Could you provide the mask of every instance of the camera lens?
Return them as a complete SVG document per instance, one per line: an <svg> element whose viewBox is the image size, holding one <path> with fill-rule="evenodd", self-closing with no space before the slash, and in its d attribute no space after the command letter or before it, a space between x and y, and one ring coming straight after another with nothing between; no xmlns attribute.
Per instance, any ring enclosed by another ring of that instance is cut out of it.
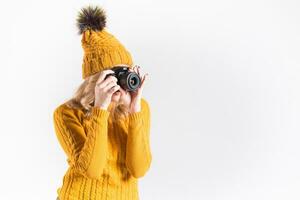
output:
<svg viewBox="0 0 300 200"><path fill-rule="evenodd" d="M140 83L140 79L138 75L139 74L133 73L129 73L128 78L128 89L132 91L137 89L139 87Z"/></svg>
<svg viewBox="0 0 300 200"><path fill-rule="evenodd" d="M132 85L136 85L136 84L138 81L136 77L132 77L130 81L131 86Z"/></svg>

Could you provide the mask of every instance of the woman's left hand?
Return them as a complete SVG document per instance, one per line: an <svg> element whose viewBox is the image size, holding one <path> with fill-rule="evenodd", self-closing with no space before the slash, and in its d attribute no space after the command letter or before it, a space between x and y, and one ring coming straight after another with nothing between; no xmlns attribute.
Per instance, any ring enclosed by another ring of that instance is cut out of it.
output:
<svg viewBox="0 0 300 200"><path fill-rule="evenodd" d="M137 90L129 92L131 97L131 101L129 107L129 112L131 113L140 112L141 110L141 103L142 93L145 83L146 77L150 74L146 73L145 75L141 76L140 71L140 66L135 65L134 67L129 69L129 71L136 72L138 74L141 79L141 84L139 88Z"/></svg>

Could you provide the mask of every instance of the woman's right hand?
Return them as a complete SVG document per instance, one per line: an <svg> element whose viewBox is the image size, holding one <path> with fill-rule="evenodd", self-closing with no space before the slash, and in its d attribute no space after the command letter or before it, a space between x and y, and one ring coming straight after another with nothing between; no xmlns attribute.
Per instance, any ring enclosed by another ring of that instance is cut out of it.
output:
<svg viewBox="0 0 300 200"><path fill-rule="evenodd" d="M100 74L95 86L95 102L94 106L97 107L107 110L108 107L111 102L111 98L114 92L121 88L120 87L117 83L117 78L113 76L105 77L109 74L115 73L113 72L115 71L108 69L107 70L103 70Z"/></svg>

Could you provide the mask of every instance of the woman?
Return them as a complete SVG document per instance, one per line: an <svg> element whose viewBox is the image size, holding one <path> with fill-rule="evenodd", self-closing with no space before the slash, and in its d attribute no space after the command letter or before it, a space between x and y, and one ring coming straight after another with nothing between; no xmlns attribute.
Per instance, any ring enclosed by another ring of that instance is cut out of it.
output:
<svg viewBox="0 0 300 200"><path fill-rule="evenodd" d="M83 36L82 45L85 52L84 57L82 76L84 80L72 98L59 106L54 111L53 118L55 130L59 143L66 154L69 166L63 178L63 185L57 189L57 200L100 200L104 199L111 200L125 199L139 200L138 183L138 178L143 177L150 167L152 159L149 139L150 133L150 108L148 102L142 97L142 93L147 75L141 75L140 67L132 65L131 55L118 40L104 29L106 16L101 8L88 6L82 10L77 21L80 32ZM141 79L141 86L135 91L127 91L118 85L116 77L107 75L115 72L110 69L116 66L128 67L130 71L137 73Z"/></svg>

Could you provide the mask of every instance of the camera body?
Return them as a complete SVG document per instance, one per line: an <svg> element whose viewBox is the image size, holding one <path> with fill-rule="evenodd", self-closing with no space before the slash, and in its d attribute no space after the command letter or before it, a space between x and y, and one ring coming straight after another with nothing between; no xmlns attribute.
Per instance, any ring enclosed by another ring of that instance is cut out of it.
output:
<svg viewBox="0 0 300 200"><path fill-rule="evenodd" d="M129 71L129 69L128 67L120 66L116 66L110 69L115 72L113 73L115 74L108 74L105 79L110 76L114 76L118 79L117 84L121 86L120 87L126 91L135 91L139 88L141 84L141 80L139 76L136 72Z"/></svg>

